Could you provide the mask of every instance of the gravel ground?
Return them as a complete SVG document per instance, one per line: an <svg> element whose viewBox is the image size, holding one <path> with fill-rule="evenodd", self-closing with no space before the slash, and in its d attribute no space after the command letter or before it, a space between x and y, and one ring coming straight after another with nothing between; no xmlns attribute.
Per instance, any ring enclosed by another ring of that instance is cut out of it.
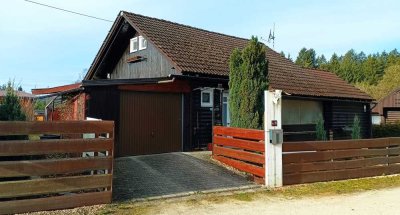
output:
<svg viewBox="0 0 400 215"><path fill-rule="evenodd" d="M362 215L369 214L373 215L378 214L399 214L400 194L400 188L381 190L344 195L338 195L322 197L315 197L296 199L285 199L273 197L256 199L251 201L240 201L236 200L220 203L205 203L198 205L179 204L161 205L158 208L162 207L162 210L149 210L147 214L161 214L165 215L180 214L195 214L202 215L210 214L227 215L252 214L285 215L338 215Z"/></svg>
<svg viewBox="0 0 400 215"><path fill-rule="evenodd" d="M160 214L164 215L187 214L196 214L201 215L216 214L223 215L256 214L285 215L334 215L338 214L343 215L362 215L389 214L394 215L399 213L398 205L400 204L400 187L396 188L368 191L357 193L326 196L319 196L300 198L290 198L274 197L268 196L250 200L243 200L231 199L228 201L201 201L194 204L189 201L158 201L156 205L149 203L153 206L140 210L139 208L125 211L123 210L112 214L119 214L121 211L124 214ZM28 213L30 215L56 215L85 214L89 215L94 214L101 214L104 205L98 205L96 206L84 207L67 210L63 210L47 212ZM129 209L129 205L122 205L119 207L125 207Z"/></svg>
<svg viewBox="0 0 400 215"><path fill-rule="evenodd" d="M45 211L29 213L24 213L24 215L92 215L99 214L99 211L106 205L93 205L95 206L90 206L82 207L71 209L61 210L49 211Z"/></svg>

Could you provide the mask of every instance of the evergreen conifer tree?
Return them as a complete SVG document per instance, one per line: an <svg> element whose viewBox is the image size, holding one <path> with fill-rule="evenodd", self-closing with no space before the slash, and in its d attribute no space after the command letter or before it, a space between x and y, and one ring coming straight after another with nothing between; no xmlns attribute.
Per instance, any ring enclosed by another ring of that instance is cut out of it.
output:
<svg viewBox="0 0 400 215"><path fill-rule="evenodd" d="M257 37L252 37L247 46L242 50L236 49L231 53L229 64L230 69L229 82L230 96L229 105L231 117L231 126L236 127L258 129L263 129L263 121L264 109L263 98L264 92L267 88L267 71L266 46L259 42Z"/></svg>
<svg viewBox="0 0 400 215"><path fill-rule="evenodd" d="M323 141L327 140L327 135L324 125L324 121L322 116L320 116L317 121L316 126L316 138L317 140L321 140Z"/></svg>
<svg viewBox="0 0 400 215"><path fill-rule="evenodd" d="M352 132L352 139L361 139L361 127L359 118L356 114L353 121Z"/></svg>
<svg viewBox="0 0 400 215"><path fill-rule="evenodd" d="M16 94L14 87L14 85L9 81L6 88L6 95L3 100L0 104L0 121L23 121L27 118L26 117L21 108L20 100Z"/></svg>

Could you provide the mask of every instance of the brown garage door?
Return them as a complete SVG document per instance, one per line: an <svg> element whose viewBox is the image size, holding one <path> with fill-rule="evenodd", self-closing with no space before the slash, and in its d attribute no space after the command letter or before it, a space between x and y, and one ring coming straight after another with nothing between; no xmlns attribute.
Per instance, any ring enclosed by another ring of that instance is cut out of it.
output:
<svg viewBox="0 0 400 215"><path fill-rule="evenodd" d="M182 94L140 92L122 91L120 102L120 128L119 141L116 147L117 156L125 156L171 152L182 151Z"/></svg>

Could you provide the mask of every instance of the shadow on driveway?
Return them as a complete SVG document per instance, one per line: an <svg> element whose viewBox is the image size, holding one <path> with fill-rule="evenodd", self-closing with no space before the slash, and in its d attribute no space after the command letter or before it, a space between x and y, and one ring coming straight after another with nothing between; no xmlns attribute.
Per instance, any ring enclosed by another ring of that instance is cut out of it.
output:
<svg viewBox="0 0 400 215"><path fill-rule="evenodd" d="M211 155L204 152L194 152L204 154L197 154L195 157L188 154L178 152L176 153L171 153L152 155L134 156L130 157L116 158L114 166L113 193L113 199L116 201L121 201L183 193L228 188L238 188L244 186L255 185L251 181L224 168L214 164L204 159L195 158L198 157L206 157Z"/></svg>

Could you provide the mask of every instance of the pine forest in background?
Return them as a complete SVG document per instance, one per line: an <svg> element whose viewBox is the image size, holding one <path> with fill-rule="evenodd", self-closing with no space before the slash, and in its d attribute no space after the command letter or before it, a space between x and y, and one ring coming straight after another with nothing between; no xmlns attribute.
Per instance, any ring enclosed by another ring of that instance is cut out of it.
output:
<svg viewBox="0 0 400 215"><path fill-rule="evenodd" d="M334 53L328 60L324 55L318 55L314 49L302 48L299 53L298 56L294 62L299 65L306 68L313 68L333 72L349 83L354 85L374 98L378 100L384 97L394 90L400 87L400 53L395 49L389 52L384 52L366 55L363 51L359 53L352 49L340 56ZM281 55L293 61L289 55L285 55L285 53L281 51Z"/></svg>

